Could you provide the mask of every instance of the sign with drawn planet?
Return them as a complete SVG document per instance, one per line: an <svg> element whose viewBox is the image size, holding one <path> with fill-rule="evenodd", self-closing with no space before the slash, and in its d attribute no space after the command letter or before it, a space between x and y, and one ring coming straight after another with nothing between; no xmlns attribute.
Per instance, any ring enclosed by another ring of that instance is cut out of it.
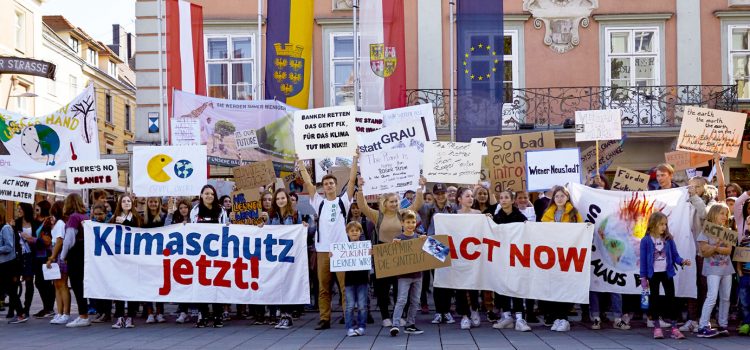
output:
<svg viewBox="0 0 750 350"><path fill-rule="evenodd" d="M135 196L176 196L199 195L202 187L207 183L206 146L142 146L133 148L133 173L144 175L133 177Z"/></svg>

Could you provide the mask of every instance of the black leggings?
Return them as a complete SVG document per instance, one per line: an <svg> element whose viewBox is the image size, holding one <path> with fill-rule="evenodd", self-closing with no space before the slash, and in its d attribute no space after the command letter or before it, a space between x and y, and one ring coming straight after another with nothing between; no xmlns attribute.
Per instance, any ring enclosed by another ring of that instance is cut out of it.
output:
<svg viewBox="0 0 750 350"><path fill-rule="evenodd" d="M382 319L390 319L390 314L389 310L390 302L390 289L393 285L393 295L397 295L397 277L388 277L386 278L375 279L374 284L378 307L381 315Z"/></svg>
<svg viewBox="0 0 750 350"><path fill-rule="evenodd" d="M661 316L665 321L669 320L675 322L678 309L675 304L675 286L672 278L668 277L666 272L655 272L652 277L648 279L650 292L649 307L649 313L652 319L656 322ZM660 295L660 285L664 286L665 296Z"/></svg>
<svg viewBox="0 0 750 350"><path fill-rule="evenodd" d="M443 314L448 314L450 311L452 297L456 294L454 289L445 288L433 287L433 298L436 310L436 313Z"/></svg>
<svg viewBox="0 0 750 350"><path fill-rule="evenodd" d="M79 315L88 316L88 307L86 299L84 296L84 287L83 283L84 273L84 241L76 241L75 245L69 250L67 257L68 273L71 286L75 295L76 302L79 310Z"/></svg>
<svg viewBox="0 0 750 350"><path fill-rule="evenodd" d="M46 258L36 258L35 256L34 260L34 265L33 265L35 277L35 285L40 295L41 299L43 303L43 309L46 311L54 311L55 295L55 290L53 284L49 281L45 280L43 275L43 271L42 269L46 262ZM29 311L28 306L26 311Z"/></svg>
<svg viewBox="0 0 750 350"><path fill-rule="evenodd" d="M133 301L129 301L128 304L127 315L125 312L125 301L119 300L114 300L115 308L115 312L114 317L126 317L135 318L137 314L139 308L140 302Z"/></svg>
<svg viewBox="0 0 750 350"><path fill-rule="evenodd" d="M513 297L502 295L495 293L495 299L496 307L504 312L511 312L513 315L517 313L522 313L522 318L526 320L533 314L535 300L531 299L525 299Z"/></svg>
<svg viewBox="0 0 750 350"><path fill-rule="evenodd" d="M465 316L469 317L471 315L471 311L477 311L479 308L479 292L475 290L455 290L456 302L456 311L457 315L461 316Z"/></svg>
<svg viewBox="0 0 750 350"><path fill-rule="evenodd" d="M0 263L0 297L7 294L9 298L9 314L23 315L24 313L17 287L18 279L18 261L12 260L4 263Z"/></svg>

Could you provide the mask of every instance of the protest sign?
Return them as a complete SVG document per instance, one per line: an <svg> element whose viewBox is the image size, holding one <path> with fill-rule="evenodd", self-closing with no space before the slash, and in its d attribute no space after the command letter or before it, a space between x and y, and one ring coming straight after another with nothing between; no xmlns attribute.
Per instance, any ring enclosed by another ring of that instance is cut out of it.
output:
<svg viewBox="0 0 750 350"><path fill-rule="evenodd" d="M500 192L506 190L516 191L526 191L525 151L530 150L551 149L555 149L555 139L553 130L545 132L538 132L491 137L487 137L488 157L490 170L489 177L494 192Z"/></svg>
<svg viewBox="0 0 750 350"><path fill-rule="evenodd" d="M119 175L115 159L103 159L102 160L84 161L77 161L68 163L66 170L66 178L69 189L84 189L107 188L113 188L119 186Z"/></svg>
<svg viewBox="0 0 750 350"><path fill-rule="evenodd" d="M527 186L528 192L548 190L557 185L563 185L567 183L581 183L582 173L580 163L580 154L578 148L566 148L566 149L526 151L526 174L528 181Z"/></svg>
<svg viewBox="0 0 750 350"><path fill-rule="evenodd" d="M747 114L689 106L685 108L677 145L677 150L708 154L718 153L726 157L736 157L741 145Z"/></svg>
<svg viewBox="0 0 750 350"><path fill-rule="evenodd" d="M70 161L98 160L100 156L96 101L93 85L92 83L78 96L58 110L46 116L32 117L0 109L0 175L14 176L65 169Z"/></svg>
<svg viewBox="0 0 750 350"><path fill-rule="evenodd" d="M232 192L232 211L230 215L230 220L233 224L254 225L260 224L263 220L261 217L262 208L260 200L261 199L260 194L257 189L248 188L249 189Z"/></svg>
<svg viewBox="0 0 750 350"><path fill-rule="evenodd" d="M337 193L342 193L343 189L348 186L349 179L351 172L351 168L342 166L335 166L331 168L330 167L328 173L332 175L336 178Z"/></svg>
<svg viewBox="0 0 750 350"><path fill-rule="evenodd" d="M258 141L257 134L255 130L250 129L246 130L235 132L235 137L236 141L237 149L250 149L259 147Z"/></svg>
<svg viewBox="0 0 750 350"><path fill-rule="evenodd" d="M388 127L400 125L407 121L416 121L421 127L426 141L433 141L437 140L434 111L432 103L426 103L400 108L382 111L381 114L383 118L383 126Z"/></svg>
<svg viewBox="0 0 750 350"><path fill-rule="evenodd" d="M61 271L58 263L51 263L49 267L49 269L46 265L46 264L41 267L43 272L43 276L44 280L56 280L61 278Z"/></svg>
<svg viewBox="0 0 750 350"><path fill-rule="evenodd" d="M381 150L362 154L359 162L364 183L363 190L365 195L382 194L386 193L401 192L408 190L416 190L419 186L419 182L420 170L418 166L421 155L414 151L410 151L412 148L408 148L405 152L399 149L393 150Z"/></svg>
<svg viewBox="0 0 750 350"><path fill-rule="evenodd" d="M143 300L186 303L225 303L273 305L309 304L309 290L307 244L307 229L302 225L267 225L262 228L244 225L198 224L181 224L155 228L135 228L84 221L84 258L86 272L84 278L84 296L91 298L136 301Z"/></svg>
<svg viewBox="0 0 750 350"><path fill-rule="evenodd" d="M174 145L186 144L191 145L207 145L208 163L213 165L230 166L237 166L247 162L269 160L276 162L289 162L294 160L293 118L292 113L298 109L275 100L229 100L196 95L178 90L173 90L173 112L170 121L170 142ZM254 129L258 142L258 148L238 148L236 133Z"/></svg>
<svg viewBox="0 0 750 350"><path fill-rule="evenodd" d="M381 129L383 126L383 116L379 113L374 113L357 111L355 114L355 128L358 133L367 133Z"/></svg>
<svg viewBox="0 0 750 350"><path fill-rule="evenodd" d="M742 144L742 156L741 163L744 164L750 164L750 141L744 141Z"/></svg>
<svg viewBox="0 0 750 350"><path fill-rule="evenodd" d="M354 122L354 115L356 111L354 106L342 106L294 111L294 140L296 153L300 159L308 159L332 156L346 156L354 154L357 146L356 133Z"/></svg>
<svg viewBox="0 0 750 350"><path fill-rule="evenodd" d="M616 158L624 152L623 146L625 138L624 136L622 140L612 140L599 142L599 172L602 173L608 169L613 163ZM587 176L593 175L596 171L596 146L591 146L584 149L581 154L581 162L584 174Z"/></svg>
<svg viewBox="0 0 750 350"><path fill-rule="evenodd" d="M649 216L655 211L660 211L667 215L669 231L673 236L679 255L685 258L695 256L695 246L690 226L690 220L684 219L690 217L692 208L688 200L687 187L656 191L634 192L612 191L591 188L577 184L572 184L568 186L571 195L570 199L575 208L580 208L580 213L586 222L594 224L596 233L593 239L591 261L591 291L626 294L640 294L642 290L640 286L640 242L646 233ZM696 297L696 265L682 267L674 278L677 297Z"/></svg>
<svg viewBox="0 0 750 350"><path fill-rule="evenodd" d="M371 241L357 241L353 242L345 242L333 243L331 244L330 271L333 272L371 270L372 265L371 250L372 246Z"/></svg>
<svg viewBox="0 0 750 350"><path fill-rule="evenodd" d="M208 179L207 184L211 185L215 188L217 192L217 196L221 197L225 195L231 195L235 188L235 182L221 179Z"/></svg>
<svg viewBox="0 0 750 350"><path fill-rule="evenodd" d="M621 126L621 119L622 111L618 109L610 109L606 110L597 110L575 111L576 142L594 141L617 140L622 139Z"/></svg>
<svg viewBox="0 0 750 350"><path fill-rule="evenodd" d="M262 161L238 167L232 169L234 181L237 189L257 189L262 186L266 186L275 181L276 177L272 162L270 161Z"/></svg>
<svg viewBox="0 0 750 350"><path fill-rule="evenodd" d="M425 141L424 134L420 132L421 125L416 121L404 121L396 126L387 127L365 134L358 134L358 146L361 156L367 153L382 150L387 150L398 149L404 152L417 152L420 156L418 162L420 169L422 164L422 159L421 154L424 153Z"/></svg>
<svg viewBox="0 0 750 350"><path fill-rule="evenodd" d="M734 250L733 258L732 259L733 261L742 262L750 262L750 247L736 247Z"/></svg>
<svg viewBox="0 0 750 350"><path fill-rule="evenodd" d="M464 143L450 142L430 141L425 144L424 162L423 167L424 177L431 182L442 182L464 184L475 184L479 181L479 177L481 168L481 146L475 143Z"/></svg>
<svg viewBox="0 0 750 350"><path fill-rule="evenodd" d="M486 138L472 138L470 142L479 144L482 148L482 152L481 154L482 156L486 156L488 155Z"/></svg>
<svg viewBox="0 0 750 350"><path fill-rule="evenodd" d="M3 176L0 175L0 200L16 201L18 202L34 204L34 193L37 186L37 180L27 178Z"/></svg>
<svg viewBox="0 0 750 350"><path fill-rule="evenodd" d="M680 151L673 151L665 153L665 159L667 163L672 165L676 171L700 167L708 166L708 161L712 159L712 155L699 154L690 152Z"/></svg>
<svg viewBox="0 0 750 350"><path fill-rule="evenodd" d="M372 249L375 267L376 278L382 278L433 269L437 269L451 265L451 258L446 258L445 261L441 261L437 258L426 252L422 249L427 237L420 237L415 239L375 245ZM434 235L433 238L448 246L448 237L444 235Z"/></svg>
<svg viewBox="0 0 750 350"><path fill-rule="evenodd" d="M613 190L630 191L647 191L648 187L649 175L644 173L639 172L625 168L618 167L611 187Z"/></svg>
<svg viewBox="0 0 750 350"><path fill-rule="evenodd" d="M707 237L712 238L721 242L732 246L736 246L738 242L738 232L718 225L712 223L706 220L703 226L703 232Z"/></svg>
<svg viewBox="0 0 750 350"><path fill-rule="evenodd" d="M579 303L588 303L590 274L591 242L594 229L592 225L580 223L541 223L535 222L496 224L489 218L480 214L437 214L434 218L437 232L448 234L452 263L450 267L435 270L434 287L468 290L488 290L507 296L552 301Z"/></svg>
<svg viewBox="0 0 750 350"><path fill-rule="evenodd" d="M133 176L133 188L136 196L143 197L199 195L201 189L207 182L206 146L139 146L133 148L133 165L131 171L139 176Z"/></svg>

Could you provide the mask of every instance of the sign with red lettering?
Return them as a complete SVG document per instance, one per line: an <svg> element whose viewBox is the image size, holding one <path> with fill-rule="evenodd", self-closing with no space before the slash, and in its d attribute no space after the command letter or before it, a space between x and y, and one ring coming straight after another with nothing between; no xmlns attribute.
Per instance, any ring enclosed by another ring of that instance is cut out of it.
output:
<svg viewBox="0 0 750 350"><path fill-rule="evenodd" d="M480 214L437 214L434 218L437 232L448 235L452 262L451 266L435 270L434 287L474 290L491 290L506 296L562 302L588 303L589 295L591 244L594 229L593 225L581 223L539 223L535 222L496 224L489 218Z"/></svg>
<svg viewBox="0 0 750 350"><path fill-rule="evenodd" d="M686 187L657 191L635 192L613 191L594 189L578 184L570 184L568 187L574 207L578 209L585 221L594 224L596 233L593 239L591 259L591 291L626 294L640 294L642 290L640 286L641 269L640 242L646 233L648 219L653 212L660 211L668 216L668 226L680 256L684 258L695 257L695 246L690 227L690 206ZM695 266L683 266L674 278L677 296L695 298L696 292L696 277Z"/></svg>
<svg viewBox="0 0 750 350"><path fill-rule="evenodd" d="M112 159L101 159L103 160L81 161L76 161L67 164L66 171L67 185L69 189L85 189L108 188L116 188L119 184L119 179L116 160Z"/></svg>
<svg viewBox="0 0 750 350"><path fill-rule="evenodd" d="M279 305L309 304L309 288L307 248L307 228L302 225L267 225L262 227L242 225L200 224L181 224L149 229L84 221L85 259L84 294L91 298L137 301L144 300L189 303L223 303Z"/></svg>

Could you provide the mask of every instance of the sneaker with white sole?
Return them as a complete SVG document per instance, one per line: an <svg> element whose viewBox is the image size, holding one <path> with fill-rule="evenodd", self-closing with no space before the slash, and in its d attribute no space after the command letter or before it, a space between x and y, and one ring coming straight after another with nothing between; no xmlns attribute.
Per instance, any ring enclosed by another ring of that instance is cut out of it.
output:
<svg viewBox="0 0 750 350"><path fill-rule="evenodd" d="M135 326L131 317L127 317L125 320L125 328L134 328Z"/></svg>
<svg viewBox="0 0 750 350"><path fill-rule="evenodd" d="M386 327L386 328L394 326L391 320L392 319L383 319L382 323L382 327Z"/></svg>
<svg viewBox="0 0 750 350"><path fill-rule="evenodd" d="M153 314L149 314L146 321L146 324L151 324L156 323L156 322L155 318Z"/></svg>
<svg viewBox="0 0 750 350"><path fill-rule="evenodd" d="M479 327L481 323L481 320L478 311L471 311L470 318L472 327Z"/></svg>
<svg viewBox="0 0 750 350"><path fill-rule="evenodd" d="M553 323L550 329L552 331L557 331L560 326L562 320L560 319L556 319Z"/></svg>
<svg viewBox="0 0 750 350"><path fill-rule="evenodd" d="M394 326L395 327L391 327L390 331L390 335L393 337L397 336L400 333L399 328Z"/></svg>
<svg viewBox="0 0 750 350"><path fill-rule="evenodd" d="M164 314L157 314L156 317L156 322L159 323L163 323L167 321L163 315Z"/></svg>
<svg viewBox="0 0 750 350"><path fill-rule="evenodd" d="M648 329L649 328L654 328L654 324L655 325L653 320L649 319L648 318L646 324Z"/></svg>
<svg viewBox="0 0 750 350"><path fill-rule="evenodd" d="M439 324L443 322L443 317L440 313L436 313L432 321L430 322L433 324Z"/></svg>
<svg viewBox="0 0 750 350"><path fill-rule="evenodd" d="M509 329L514 327L514 321L512 317L511 316L510 312L503 312L501 319L497 321L496 326L493 326L493 328L500 329Z"/></svg>
<svg viewBox="0 0 750 350"><path fill-rule="evenodd" d="M365 335L366 332L364 327L359 327L359 328L355 330L357 334L357 335L361 336Z"/></svg>
<svg viewBox="0 0 750 350"><path fill-rule="evenodd" d="M78 317L76 319L71 322L67 323L66 326L67 328L86 327L91 326L91 322L88 318L84 318Z"/></svg>
<svg viewBox="0 0 750 350"><path fill-rule="evenodd" d="M445 314L444 315L444 319L446 324L452 324L456 322L451 313L450 312Z"/></svg>
<svg viewBox="0 0 750 350"><path fill-rule="evenodd" d="M176 323L181 324L185 323L190 321L190 316L188 316L185 312L181 312L176 320Z"/></svg>
<svg viewBox="0 0 750 350"><path fill-rule="evenodd" d="M613 328L623 330L628 330L632 327L630 325L625 322L620 318L615 318L613 326Z"/></svg>
<svg viewBox="0 0 750 350"><path fill-rule="evenodd" d="M531 331L531 328L523 318L517 318L515 324L515 330L518 331L524 332Z"/></svg>
<svg viewBox="0 0 750 350"><path fill-rule="evenodd" d="M570 324L567 320L561 319L558 328L555 330L558 332L565 332L570 331Z"/></svg>
<svg viewBox="0 0 750 350"><path fill-rule="evenodd" d="M116 321L112 324L111 328L116 329L120 329L125 327L125 321L124 317L118 317Z"/></svg>
<svg viewBox="0 0 750 350"><path fill-rule="evenodd" d="M460 328L463 330L467 330L471 329L471 321L468 316L463 316L461 321L460 324Z"/></svg>
<svg viewBox="0 0 750 350"><path fill-rule="evenodd" d="M697 323L691 320L686 321L680 328L679 326L679 330L683 332L697 332L698 328L699 328Z"/></svg>
<svg viewBox="0 0 750 350"><path fill-rule="evenodd" d="M661 328L671 328L672 324L669 323L665 321L660 317L659 319L659 323Z"/></svg>
<svg viewBox="0 0 750 350"><path fill-rule="evenodd" d="M601 321L600 317L594 317L592 321L592 324L591 329L594 330L600 330L601 328Z"/></svg>
<svg viewBox="0 0 750 350"><path fill-rule="evenodd" d="M55 314L53 318L48 322L51 324L55 324L58 318L62 316L61 314Z"/></svg>
<svg viewBox="0 0 750 350"><path fill-rule="evenodd" d="M360 335L353 329L349 329L347 332L347 337L352 337Z"/></svg>

